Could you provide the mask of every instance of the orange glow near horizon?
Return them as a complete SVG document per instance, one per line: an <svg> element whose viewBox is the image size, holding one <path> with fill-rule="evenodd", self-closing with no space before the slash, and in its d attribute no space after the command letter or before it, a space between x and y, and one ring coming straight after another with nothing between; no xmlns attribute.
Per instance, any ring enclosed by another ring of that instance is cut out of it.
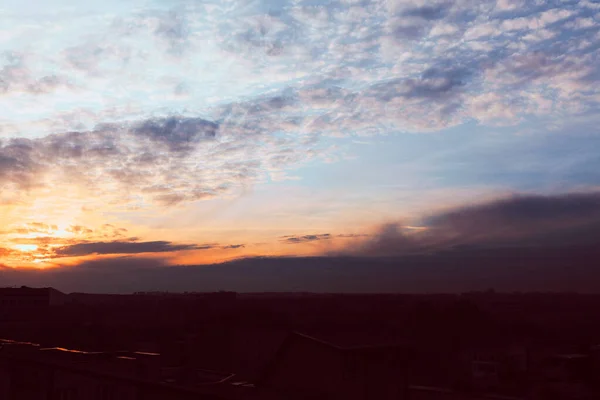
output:
<svg viewBox="0 0 600 400"><path fill-rule="evenodd" d="M333 235L330 239L303 243L287 243L285 238L274 236L270 240L266 239L260 242L253 242L252 234L246 237L238 236L227 242L203 245L201 240L175 240L171 243L175 246L182 243L200 247L196 249L169 251L151 251L103 253L96 253L68 255L61 254L60 250L71 246L75 247L93 244L131 243L136 244L150 243L161 240L146 236L142 239L135 237L103 237L94 233L80 234L75 233L73 227L61 230L49 231L40 236L24 233L11 235L5 246L8 250L2 254L0 262L6 266L40 269L75 266L82 263L117 257L145 258L149 260L160 259L167 265L202 265L225 262L241 258L254 257L298 256L310 256L321 255L342 246L351 239L339 238ZM99 229L85 228L95 232Z"/></svg>
<svg viewBox="0 0 600 400"><path fill-rule="evenodd" d="M215 203L203 202L171 208L138 209L117 213L113 210L126 206L118 203L110 203L101 197L73 190L62 196L56 192L38 197L28 204L0 205L0 212L5 228L0 234L0 266L42 269L73 266L90 261L122 257L159 259L167 265L202 265L249 257L304 256L322 255L345 245L349 240L344 235L369 231L365 224L367 207L362 207L360 212L344 211L318 222L298 216L299 203L280 203L278 199L261 202L259 208L254 208L255 216L240 215L241 204L224 200L218 207ZM275 214L271 203L276 200L279 205ZM311 236L319 236L318 240L305 239ZM299 241L288 240L298 235ZM243 197L239 202L252 201ZM330 235L322 240L324 234Z"/></svg>

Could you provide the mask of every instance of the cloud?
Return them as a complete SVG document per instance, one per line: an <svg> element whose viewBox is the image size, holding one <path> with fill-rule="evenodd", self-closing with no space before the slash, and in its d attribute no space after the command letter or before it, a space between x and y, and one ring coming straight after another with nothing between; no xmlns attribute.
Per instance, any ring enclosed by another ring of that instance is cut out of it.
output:
<svg viewBox="0 0 600 400"><path fill-rule="evenodd" d="M296 244L316 241L323 240L327 240L332 238L332 234L326 233L324 234L317 234L297 236L283 236L279 238L285 243L292 244Z"/></svg>
<svg viewBox="0 0 600 400"><path fill-rule="evenodd" d="M234 245L229 245L221 246L221 249L240 249L245 247L245 244L232 244Z"/></svg>
<svg viewBox="0 0 600 400"><path fill-rule="evenodd" d="M592 192L550 196L528 195L519 195L482 204L470 205L423 217L421 229L415 230L399 223L391 222L381 227L378 233L359 243L354 243L344 251L356 255L383 256L412 254L425 254L457 248L472 247L482 248L531 247L541 250L558 247L566 249L573 247L597 245L600 232L600 193Z"/></svg>
<svg viewBox="0 0 600 400"><path fill-rule="evenodd" d="M173 10L169 12L163 13L156 16L154 33L168 44L168 51L172 54L179 55L187 49L190 32L185 14L180 13Z"/></svg>
<svg viewBox="0 0 600 400"><path fill-rule="evenodd" d="M69 232L76 234L80 234L85 235L94 233L93 232L93 230L79 225L72 225L66 230Z"/></svg>
<svg viewBox="0 0 600 400"><path fill-rule="evenodd" d="M68 42L54 41L54 36L40 33L40 41L49 40L53 46L33 46L29 54L9 54L1 68L2 87L24 92L18 103L2 96L0 104L7 127L0 145L0 184L6 185L1 200L5 202L27 201L54 182L89 190L106 207L142 210L152 206L171 207L186 203L236 195L252 185L285 175L285 171L311 161L329 159L338 138L408 132L435 131L467 123L502 126L531 122L540 117L553 123L573 116L594 115L600 106L598 50L600 43L597 9L589 2L542 4L531 1L445 1L408 3L401 1L344 1L322 4L245 2L234 0L226 7L215 1L113 12L109 9L92 21L85 35L69 26L65 32L74 39ZM54 97L47 103L39 103L41 93L51 96L68 82L78 91ZM22 114L16 107L34 111Z"/></svg>
<svg viewBox="0 0 600 400"><path fill-rule="evenodd" d="M301 164L316 157L320 151L318 136L310 132L298 136L295 131L301 122L297 107L296 92L291 90L262 98L224 106L215 111L213 120L195 116L171 115L133 120L120 123L101 123L91 130L57 133L33 139L10 139L0 144L0 182L22 189L41 188L59 182L89 189L97 195L101 194L108 204L125 204L135 201L141 207L150 205L169 206L229 195L270 175L279 176L284 169ZM35 192L15 191L22 198Z"/></svg>
<svg viewBox="0 0 600 400"><path fill-rule="evenodd" d="M195 246L196 251L197 250L209 250L213 249L220 248L219 244L217 243L204 243L206 244L202 244Z"/></svg>
<svg viewBox="0 0 600 400"><path fill-rule="evenodd" d="M526 6L525 1L521 0L497 0L495 10L502 12L515 10L516 9L523 8Z"/></svg>
<svg viewBox="0 0 600 400"><path fill-rule="evenodd" d="M207 243L197 244L174 243L170 241L143 241L136 237L126 236L129 230L110 224L104 224L93 229L82 225L72 225L65 230L72 235L66 235L55 225L38 222L32 222L20 225L9 226L7 230L0 233L0 235L6 235L4 243L9 247L0 247L0 256L10 259L11 265L18 266L25 261L30 262L42 260L46 263L54 264L55 260L67 257L72 258L92 256L121 255L133 254L135 255L165 253L174 253L183 251L202 250L233 250L245 248L244 244Z"/></svg>
<svg viewBox="0 0 600 400"><path fill-rule="evenodd" d="M429 34L433 37L440 36L447 36L457 34L460 30L459 26L455 25L456 24L444 23L439 23L434 26Z"/></svg>
<svg viewBox="0 0 600 400"><path fill-rule="evenodd" d="M353 240L351 246L344 251L321 257L267 257L242 259L225 263L199 266L189 265L169 265L166 259L134 256L112 257L83 262L76 266L40 270L0 268L0 280L8 285L52 286L65 291L114 292L122 293L147 290L192 291L230 290L244 292L285 291L338 292L459 292L494 288L499 291L555 291L600 292L600 275L596 267L600 256L600 194L596 192L581 192L558 195L517 195L477 204L469 204L424 215L418 227L389 222L373 235L339 235ZM116 241L79 244L67 247L68 252L106 254L116 251L131 253L171 251L175 246L190 246L196 249L228 249L242 246L213 243L194 245L179 245L168 242ZM326 238L334 235L317 234L285 236L280 239ZM3 249L0 253L9 254L13 250Z"/></svg>
<svg viewBox="0 0 600 400"><path fill-rule="evenodd" d="M130 13L106 14L105 24L94 25L96 31L82 38L81 43L56 53L65 58L68 72L95 71L100 85L123 88L103 97L115 109L124 112L124 103L139 102L144 118L160 109L182 110L181 96L164 97L166 88L158 82L168 82L170 93L173 89L173 82L184 83L188 99L210 119L206 111L226 103L239 103L268 94L287 86L301 91L308 82L318 82L327 87L337 86L359 95L362 88L394 82L418 82L418 77L445 59L457 69L470 65L469 78L462 83L466 98L492 92L502 97L515 97L515 88L508 82L486 77L489 69L508 64L534 51L550 59L558 53L582 58L578 67L597 71L595 59L598 41L598 24L594 24L597 9L589 2L547 4L531 1L442 1L409 3L402 1L342 1L317 5L300 3L273 5L239 0L226 7L212 1L161 8L138 8ZM360 107L329 109L325 113L344 119L342 126L352 125L358 118L371 129L381 133L391 129L439 129L479 118L477 114L463 108L463 99L447 99L433 122L425 104L400 104L391 107L383 101L360 102ZM563 72L560 76L544 75L518 90L536 92L547 83L556 82L556 88L567 87L579 79L571 73L571 63L553 60ZM596 85L579 90L580 97L568 99L585 108L596 107ZM162 53L179 54L192 48L199 50L187 53L186 62L174 68ZM542 99L559 103L563 97L546 91L541 93ZM290 121L266 114L276 129ZM312 103L297 103L297 110L311 111ZM386 108L406 110L393 117L387 114ZM188 71L203 71L202 76L191 76ZM296 134L300 134L304 125L301 121L296 127ZM522 113L531 114L534 107L525 107ZM52 73L43 73L50 84ZM432 99L438 91L436 87L430 94ZM158 68L145 68L149 62ZM262 109L262 115L273 110Z"/></svg>
<svg viewBox="0 0 600 400"><path fill-rule="evenodd" d="M16 250L8 248L0 247L0 257L10 257L14 255L16 253L21 253ZM2 266L4 265L0 264L0 269L4 267Z"/></svg>
<svg viewBox="0 0 600 400"><path fill-rule="evenodd" d="M47 185L51 182L67 182L92 189L109 197L109 201L120 200L134 194L143 198L146 202L166 206L175 205L179 203L213 198L256 180L270 168L277 170L311 157L301 149L311 145L296 144L300 139L286 141L290 147L282 147L286 142L271 140L259 126L253 128L260 137L251 138L236 130L229 121L221 131L218 123L195 117L170 116L163 118L155 118L123 124L101 124L95 130L57 134L35 139L12 139L0 144L0 183L7 184L19 189L30 189ZM259 145L262 149L260 154L253 156ZM27 192L15 192L24 196ZM198 164L197 159L205 160Z"/></svg>
<svg viewBox="0 0 600 400"><path fill-rule="evenodd" d="M50 233L59 230L57 226L53 224L48 224L40 222L32 222L26 223L20 226L12 227L8 230L2 233L30 234L35 233Z"/></svg>
<svg viewBox="0 0 600 400"><path fill-rule="evenodd" d="M264 14L254 16L241 21L234 31L231 39L228 43L229 49L257 50L262 55L269 57L275 57L283 55L286 50L284 43L288 43L293 42L296 38L294 26L287 25L282 19L275 15Z"/></svg>
<svg viewBox="0 0 600 400"><path fill-rule="evenodd" d="M0 142L0 179L4 184L9 184L17 189L28 189L35 185L35 175L41 171L41 167L36 158L35 150L32 145L32 142L26 139L12 139L5 144Z"/></svg>
<svg viewBox="0 0 600 400"><path fill-rule="evenodd" d="M499 200L485 204L469 206L450 211L428 218L429 223L436 225L442 224L455 226L474 225L483 225L487 229L492 225L504 224L508 226L523 227L546 221L557 221L592 222L600 217L600 193L592 192L550 196L521 195Z"/></svg>
<svg viewBox="0 0 600 400"><path fill-rule="evenodd" d="M444 4L438 4L434 5L429 5L411 8L406 9L403 13L403 15L414 17L418 17L427 20L436 20L444 18L448 11L448 6Z"/></svg>
<svg viewBox="0 0 600 400"><path fill-rule="evenodd" d="M288 244L298 244L338 238L347 239L351 239L362 238L370 236L369 234L339 234L335 235L328 233L322 234L296 235L286 235L279 238L281 242Z"/></svg>
<svg viewBox="0 0 600 400"><path fill-rule="evenodd" d="M369 234L339 234L335 236L341 238L352 238L367 237L371 235Z"/></svg>
<svg viewBox="0 0 600 400"><path fill-rule="evenodd" d="M4 54L4 64L0 69L0 94L9 94L19 92L34 95L46 94L62 88L73 89L72 85L66 77L61 75L51 74L36 77L28 67L27 62L27 57L22 54L10 52Z"/></svg>
<svg viewBox="0 0 600 400"><path fill-rule="evenodd" d="M403 97L412 98L426 98L439 101L453 91L465 85L469 75L469 71L461 68L452 69L432 68L423 72L422 76L417 80L408 80L404 82L407 90L401 94Z"/></svg>
<svg viewBox="0 0 600 400"><path fill-rule="evenodd" d="M19 243L34 243L40 245L69 243L70 244L48 250L53 258L68 257L77 257L91 255L137 254L152 253L162 253L195 250L232 249L244 248L245 244L223 244L215 243L193 244L178 244L167 241L140 241L136 238L131 238L124 240L100 241L81 241L74 239L68 239L52 237L26 238L19 239Z"/></svg>
<svg viewBox="0 0 600 400"><path fill-rule="evenodd" d="M54 251L57 257L70 257L90 255L125 254L157 253L172 252L187 250L201 249L202 246L187 244L176 244L166 241L149 241L145 242L131 241L113 241L109 242L89 242L79 243L58 248Z"/></svg>
<svg viewBox="0 0 600 400"><path fill-rule="evenodd" d="M133 134L142 138L146 138L155 143L166 146L169 151L174 152L191 151L197 143L204 139L215 139L218 129L218 124L199 118L192 118L170 117L168 118L154 119L146 120L132 128Z"/></svg>
<svg viewBox="0 0 600 400"><path fill-rule="evenodd" d="M66 243L71 243L76 242L72 239L66 239L61 237L46 235L44 236L38 236L30 237L32 236L24 237L17 237L10 239L11 244L12 243L30 245L35 245L39 248L43 248L48 250L47 246L56 244L63 245Z"/></svg>
<svg viewBox="0 0 600 400"><path fill-rule="evenodd" d="M523 291L600 293L599 275L595 266L600 258L597 248L579 248L576 253L559 249L547 251L529 248L516 248L509 252L504 249L493 250L465 249L424 256L364 257L293 257L249 258L221 264L194 266L168 266L166 260L129 257L110 258L86 262L74 267L39 270L0 268L0 278L5 285L50 286L66 292L123 293L158 290L176 292L193 291L284 292L401 293L456 293L493 288L502 292Z"/></svg>

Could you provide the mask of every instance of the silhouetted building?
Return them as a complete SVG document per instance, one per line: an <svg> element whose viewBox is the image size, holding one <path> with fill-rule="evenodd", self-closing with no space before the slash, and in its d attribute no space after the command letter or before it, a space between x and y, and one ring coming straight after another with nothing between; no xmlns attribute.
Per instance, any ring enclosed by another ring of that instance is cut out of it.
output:
<svg viewBox="0 0 600 400"><path fill-rule="evenodd" d="M54 306L59 305L63 305L67 299L67 295L53 288L32 288L23 286L19 288L0 288L0 308L33 308Z"/></svg>

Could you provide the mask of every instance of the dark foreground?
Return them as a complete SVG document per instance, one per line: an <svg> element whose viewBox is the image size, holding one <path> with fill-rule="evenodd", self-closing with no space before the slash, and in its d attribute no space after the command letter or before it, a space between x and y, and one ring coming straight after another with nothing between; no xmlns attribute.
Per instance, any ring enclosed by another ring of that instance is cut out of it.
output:
<svg viewBox="0 0 600 400"><path fill-rule="evenodd" d="M144 293L133 295L64 294L50 289L9 288L0 290L0 345L0 399L97 399L101 400L158 399L487 399L498 398L531 399L600 399L600 295L477 292L459 295L383 295L191 293L182 294Z"/></svg>

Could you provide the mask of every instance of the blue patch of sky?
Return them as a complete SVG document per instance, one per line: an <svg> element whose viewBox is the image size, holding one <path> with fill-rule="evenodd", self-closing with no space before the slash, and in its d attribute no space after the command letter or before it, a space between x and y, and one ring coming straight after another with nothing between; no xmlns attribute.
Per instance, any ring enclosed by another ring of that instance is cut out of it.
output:
<svg viewBox="0 0 600 400"><path fill-rule="evenodd" d="M417 134L401 134L368 138L337 140L338 147L355 157L328 164L312 163L293 170L293 175L302 178L293 184L317 188L345 188L351 183L354 191L384 189L391 186L406 187L434 186L440 188L479 186L488 186L526 191L544 190L562 185L564 189L579 186L594 186L600 184L600 137L592 135L577 135L562 131L539 134L517 134L517 128L504 128L493 133L489 132L490 128L470 123L435 133Z"/></svg>

